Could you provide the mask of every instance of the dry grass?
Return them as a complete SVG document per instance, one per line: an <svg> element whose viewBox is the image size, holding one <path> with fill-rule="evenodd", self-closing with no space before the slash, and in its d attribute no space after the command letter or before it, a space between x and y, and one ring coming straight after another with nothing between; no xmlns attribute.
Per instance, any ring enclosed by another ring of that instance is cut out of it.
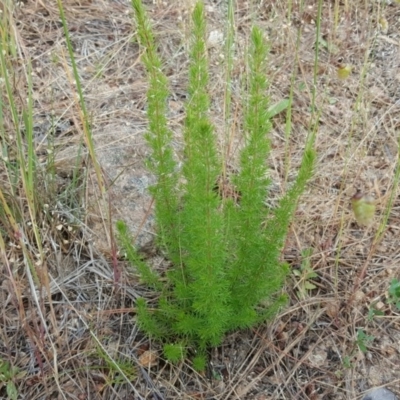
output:
<svg viewBox="0 0 400 400"><path fill-rule="evenodd" d="M129 2L70 0L63 1L92 126L97 155L108 186L109 210L101 202L96 177L87 160L77 100L56 2L38 0L14 6L11 24L17 52L14 62L14 94L21 108L26 95L26 59L32 59L35 146L40 159L47 163L46 147L50 126L55 124L55 193L44 195L40 226L46 264L39 266L44 290L35 290L16 239L7 235L0 276L0 359L19 369L12 377L21 398L32 399L313 399L358 399L372 386L386 385L400 393L399 360L400 353L399 312L387 302L387 291L392 278L400 279L400 201L394 179L398 150L400 79L399 71L400 7L382 2L324 2L318 70L314 73L317 5L308 0L302 11L294 1L289 15L286 1L238 2L235 18L237 41L232 78L232 125L229 130L232 165L240 142L241 80L244 66L242 56L251 24L256 19L271 38L271 96L273 103L288 97L293 86L292 135L286 140L284 114L274 118L271 161L274 194L279 195L286 185L285 155L288 151L292 167L297 165L305 140L313 122L310 110L313 84L316 77L316 105L319 116L317 141L318 163L314 178L300 204L282 256L297 270L304 266L303 251L313 249L309 264L318 277L312 279L315 289L298 294L303 282L293 274L287 284L291 304L273 321L253 331L232 333L220 347L211 351L209 371L198 375L186 362L172 367L161 360L158 346L136 330L133 301L143 292L132 269L117 258L111 231L112 221L123 216L157 268L163 261L152 249L151 199L145 190L152 181L143 165L148 151L142 138L146 127L146 79L135 40ZM191 4L190 0L147 2L171 84L170 115L171 127L177 132L176 149L181 149L180 134L186 85L188 22ZM226 134L222 103L224 98L223 45L214 40L210 45L212 115L221 138ZM378 198L377 222L369 229L358 228L349 210L349 199L357 188ZM224 2L206 2L209 32L223 33L226 11ZM383 237L375 236L391 191L396 194ZM336 72L339 61L353 66L353 72L347 80L338 80ZM357 329L375 338L367 343L367 352L361 352L357 343ZM5 114L5 129L12 147L12 125ZM379 30L379 19L385 17L389 31ZM383 313L380 317L367 318L373 307ZM80 180L72 183L74 165L79 172ZM25 213L23 192L16 200ZM3 169L0 183L6 192ZM45 181L39 191L46 193ZM37 249L27 246L33 256ZM3 386L0 397L7 397Z"/></svg>

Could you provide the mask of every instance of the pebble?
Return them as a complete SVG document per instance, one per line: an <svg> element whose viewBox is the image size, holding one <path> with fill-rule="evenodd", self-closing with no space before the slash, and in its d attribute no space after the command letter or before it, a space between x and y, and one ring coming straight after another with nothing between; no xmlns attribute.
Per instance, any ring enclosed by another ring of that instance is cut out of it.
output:
<svg viewBox="0 0 400 400"><path fill-rule="evenodd" d="M399 400L399 399L394 393L389 390L385 388L378 388L370 391L362 400Z"/></svg>

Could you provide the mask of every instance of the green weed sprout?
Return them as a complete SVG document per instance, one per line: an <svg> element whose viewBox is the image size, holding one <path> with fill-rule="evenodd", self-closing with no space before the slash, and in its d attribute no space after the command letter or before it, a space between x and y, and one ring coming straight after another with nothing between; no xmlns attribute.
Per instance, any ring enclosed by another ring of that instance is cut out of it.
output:
<svg viewBox="0 0 400 400"><path fill-rule="evenodd" d="M389 304L393 304L396 306L397 310L400 310L400 281L397 279L393 279L390 284L390 286L388 292L388 302Z"/></svg>
<svg viewBox="0 0 400 400"><path fill-rule="evenodd" d="M362 353L366 353L370 344L372 344L373 340L375 339L374 336L366 334L363 329L358 329L357 332L357 337L356 341L357 345Z"/></svg>
<svg viewBox="0 0 400 400"><path fill-rule="evenodd" d="M186 357L189 349L196 349L193 365L197 370L205 367L205 352L208 347L220 344L225 334L235 329L251 327L274 315L286 301L286 296L279 293L282 289L288 269L280 260L281 252L297 202L311 176L314 162L313 136L307 141L297 178L275 208L268 208L265 204L268 194L269 179L266 161L270 150L269 132L274 111L269 105L266 61L269 48L259 27L252 28L248 62L247 94L244 99L243 130L244 146L241 152L238 173L231 180L238 198L223 195L216 187L224 169L213 126L209 117L208 70L207 51L205 41L206 28L202 2L197 3L191 16L193 20L188 88L189 98L186 107L184 134L183 167L179 168L172 145L173 134L167 124L168 82L162 70L150 24L140 0L132 0L137 26L139 43L143 49L142 60L148 73L149 89L147 93L149 128L146 138L152 152L148 167L158 180L151 190L155 203L155 217L158 230L158 244L172 265L161 279L142 259L132 243L125 225L121 220L117 224L120 242L131 263L136 266L143 283L159 292L158 304L149 306L144 298L137 299L138 324L147 334L162 341L166 358L173 362Z"/></svg>
<svg viewBox="0 0 400 400"><path fill-rule="evenodd" d="M303 259L301 264L300 269L294 269L293 273L297 278L298 282L297 283L297 296L301 299L305 299L309 291L316 289L317 287L312 281L313 278L317 278L318 274L313 270L311 263L311 258L313 250L314 249L310 248L302 251L302 255Z"/></svg>
<svg viewBox="0 0 400 400"><path fill-rule="evenodd" d="M16 400L18 397L18 391L16 386L13 380L19 380L23 378L26 374L23 370L22 372L16 367L11 365L7 362L0 359L0 390L4 385L6 386L7 398L11 400Z"/></svg>

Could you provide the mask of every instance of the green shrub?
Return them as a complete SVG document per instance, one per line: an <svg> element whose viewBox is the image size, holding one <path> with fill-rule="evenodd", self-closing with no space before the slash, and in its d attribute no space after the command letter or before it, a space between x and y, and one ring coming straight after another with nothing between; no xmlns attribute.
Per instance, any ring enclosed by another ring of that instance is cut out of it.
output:
<svg viewBox="0 0 400 400"><path fill-rule="evenodd" d="M196 366L204 365L204 352L207 347L218 345L226 332L240 328L251 327L271 316L285 303L285 296L280 294L288 268L280 262L280 254L297 201L311 175L314 161L313 140L308 141L297 178L274 210L266 207L269 180L266 162L270 148L268 136L272 111L268 107L266 59L268 48L260 28L252 28L248 62L247 96L244 101L243 129L244 145L240 158L238 173L230 179L236 196L226 196L217 186L223 176L223 161L219 154L213 127L208 115L209 105L207 52L205 42L205 21L202 4L198 2L194 10L190 59L189 81L184 136L183 168L179 169L171 143L173 134L166 125L168 82L162 71L162 65L157 53L152 31L140 0L132 0L137 24L139 42L143 49L142 60L147 70L149 79L148 104L149 131L146 138L153 152L148 167L158 180L151 190L155 200L155 216L158 229L158 244L173 265L162 279L143 262L141 256L131 243L125 224L120 220L117 225L120 241L129 259L137 268L144 283L160 292L157 308L150 309L144 298L137 301L138 322L147 334L164 342L165 356L173 361L186 354L186 348L193 346L197 349Z"/></svg>

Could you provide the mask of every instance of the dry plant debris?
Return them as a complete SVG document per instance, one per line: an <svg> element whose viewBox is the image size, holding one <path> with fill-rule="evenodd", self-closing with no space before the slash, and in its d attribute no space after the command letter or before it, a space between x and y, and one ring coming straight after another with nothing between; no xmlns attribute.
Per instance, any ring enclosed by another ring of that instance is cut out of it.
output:
<svg viewBox="0 0 400 400"><path fill-rule="evenodd" d="M340 400L361 398L371 387L383 385L400 394L400 311L387 302L390 281L400 278L400 199L397 192L383 239L372 246L374 235L392 187L398 151L400 84L400 6L394 2L323 2L315 101L320 112L317 145L319 159L312 184L302 200L282 255L295 270L302 270L304 249L313 249L308 262L314 273L310 288L298 297L298 273L286 284L291 304L273 321L249 332L232 333L221 347L212 350L209 368L204 374L195 373L189 364L167 365L158 356L156 344L143 337L135 325L134 300L144 294L133 271L112 256L107 214L99 215L95 177L86 163L79 167L87 177L86 198L81 220L71 226L71 210L64 205L54 210L54 227L43 226L50 294L33 293L22 267L20 249L9 242L6 256L15 278L14 285L4 266L0 276L0 359L19 370L11 377L21 398L32 399L280 399ZM112 220L123 216L157 268L163 268L164 259L152 249L151 199L146 188L153 182L144 165L148 152L142 136L146 129L145 79L128 0L63 0L64 6L93 129L97 154L109 186ZM235 17L237 40L232 80L232 108L239 113L240 79L244 66L242 55L254 16L271 40L270 68L271 96L274 103L288 97L293 84L292 132L288 143L285 139L285 114L274 118L271 165L274 195L279 196L285 182L285 153L289 151L291 164L296 166L311 122L310 108L314 69L317 8L316 1L294 2L288 16L288 2L276 1L238 2ZM19 2L12 14L20 60L15 65L15 97L25 99L24 60L31 58L33 70L35 137L39 156L51 121L56 121L56 166L59 189L68 185L81 136L81 123L56 1ZM171 81L170 120L179 152L187 69L186 48L191 1L149 1L145 2L154 23L165 67ZM226 2L206 1L210 45L212 113L218 133L224 136L222 108L224 92L223 45ZM357 225L350 211L349 200L357 189L376 196L376 221L368 230ZM232 164L240 141L240 127L231 127ZM337 71L341 65L351 66L351 73L338 79ZM5 397L6 383L0 380L0 397ZM356 281L364 269L362 281ZM19 303L14 288L21 296Z"/></svg>

